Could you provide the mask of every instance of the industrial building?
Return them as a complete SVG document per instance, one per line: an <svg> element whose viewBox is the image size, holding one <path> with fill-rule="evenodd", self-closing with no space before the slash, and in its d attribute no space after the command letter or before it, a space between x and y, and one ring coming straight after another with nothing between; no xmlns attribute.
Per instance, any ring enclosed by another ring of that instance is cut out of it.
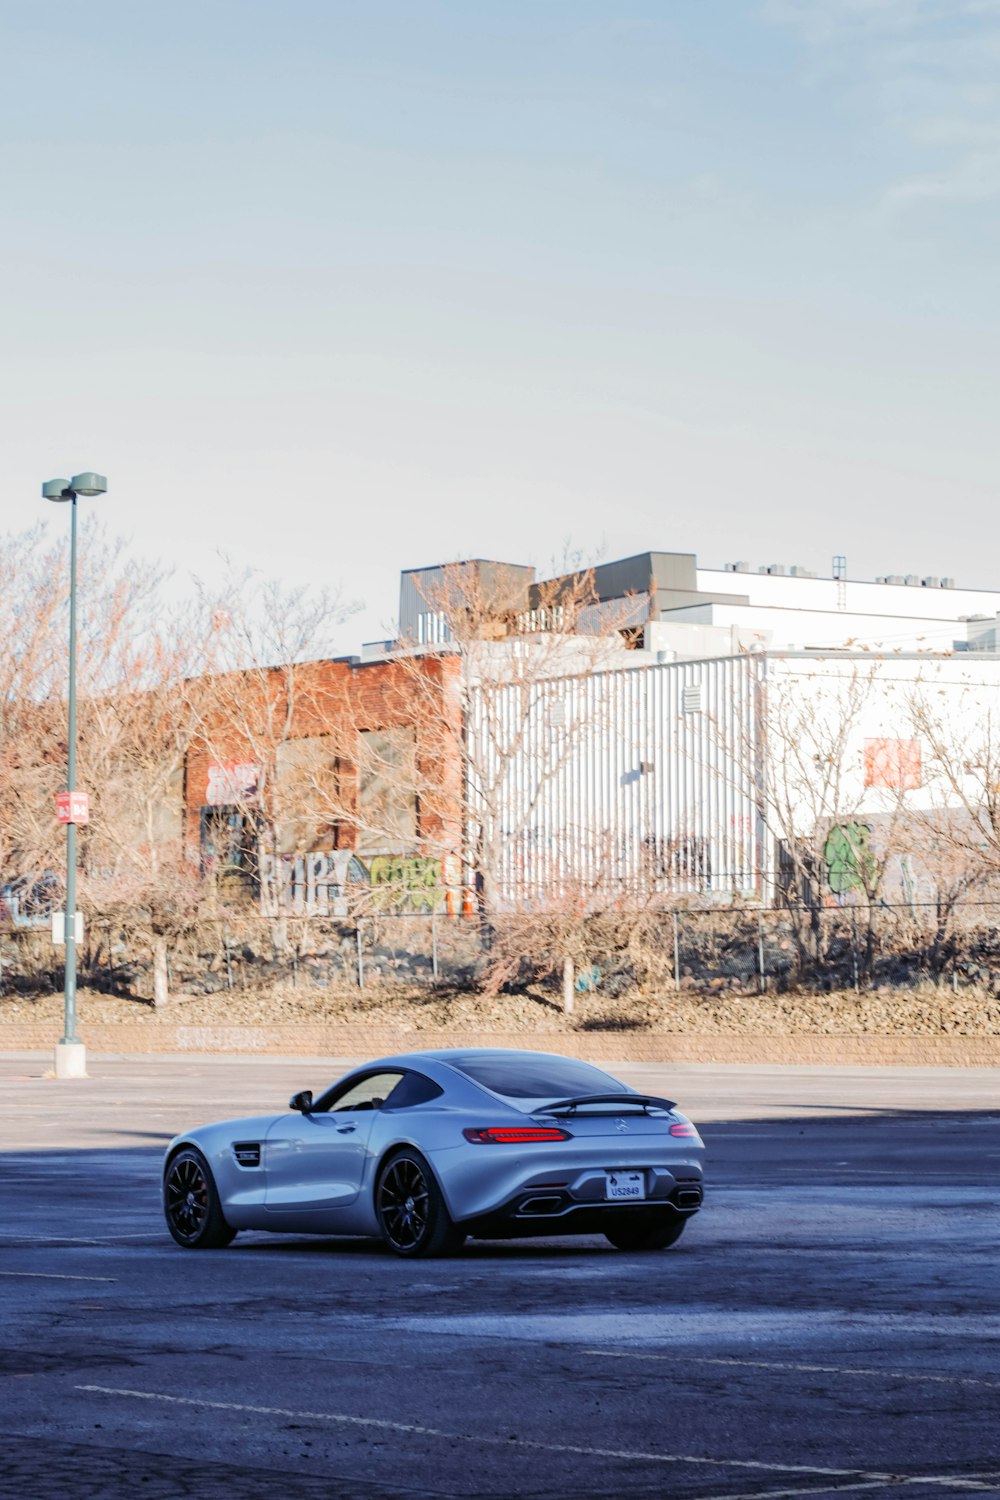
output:
<svg viewBox="0 0 1000 1500"><path fill-rule="evenodd" d="M869 581L848 578L845 558L833 558L830 575L822 578L796 565L730 563L719 569L699 567L696 554L652 551L541 581L528 565L475 560L408 570L401 575L398 638L362 647L363 660L407 647L442 646L453 640L450 618L457 597L472 583L480 602L492 602L497 620L513 633L561 629L559 595L583 576L593 597L591 607L577 612L576 630L618 629L632 647L656 653L660 660L685 660L750 651L838 650L954 652L997 649L1000 592L959 588L952 578L891 573Z"/></svg>
<svg viewBox="0 0 1000 1500"><path fill-rule="evenodd" d="M470 751L469 814L491 903L507 908L541 906L564 898L595 907L691 895L771 903L809 883L819 899L833 890L830 849L865 848L879 897L935 903L1000 863L993 816L1000 775L1000 657L985 655L756 652L687 662L655 662L536 683L527 698L518 684L480 683L471 689L468 716Z"/></svg>
<svg viewBox="0 0 1000 1500"><path fill-rule="evenodd" d="M822 884L824 842L839 828L839 842L871 838L882 889L934 899L960 842L940 835L957 818L972 819L993 774L991 728L1000 703L999 592L959 589L951 579L891 575L870 581L849 580L841 558L824 579L793 566L700 568L693 553L648 553L541 580L529 566L472 559L402 573L398 636L366 646L359 657L301 667L323 684L308 714L297 712L291 746L277 747L277 785L307 764L306 786L336 785L322 816L306 807L282 823L271 858L299 909L336 910L347 882L417 861L423 902L432 867L443 887L476 885L485 907L532 907L566 897L592 906L690 895L773 901L805 877ZM203 854L234 826L255 826L257 753L234 739L224 753L189 755L186 780L189 828L197 817ZM465 717L427 758L428 721L441 726L443 715ZM465 812L453 819L440 804L445 786ZM448 675L429 691L422 677L434 662ZM247 786L231 790L235 767Z"/></svg>

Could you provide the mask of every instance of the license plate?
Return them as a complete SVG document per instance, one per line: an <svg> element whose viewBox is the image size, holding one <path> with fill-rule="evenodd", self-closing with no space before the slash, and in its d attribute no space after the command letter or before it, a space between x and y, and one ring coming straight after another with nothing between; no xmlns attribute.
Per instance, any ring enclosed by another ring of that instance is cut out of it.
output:
<svg viewBox="0 0 1000 1500"><path fill-rule="evenodd" d="M606 1179L606 1199L615 1201L628 1200L644 1200L646 1196L644 1172L638 1171L611 1171L605 1173Z"/></svg>

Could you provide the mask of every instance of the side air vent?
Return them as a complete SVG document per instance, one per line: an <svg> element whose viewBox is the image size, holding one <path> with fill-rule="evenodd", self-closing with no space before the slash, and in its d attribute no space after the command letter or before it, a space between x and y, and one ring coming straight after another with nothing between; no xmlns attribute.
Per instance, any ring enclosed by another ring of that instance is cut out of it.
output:
<svg viewBox="0 0 1000 1500"><path fill-rule="evenodd" d="M259 1143L234 1143L233 1150L237 1162L244 1167L260 1167L261 1148Z"/></svg>

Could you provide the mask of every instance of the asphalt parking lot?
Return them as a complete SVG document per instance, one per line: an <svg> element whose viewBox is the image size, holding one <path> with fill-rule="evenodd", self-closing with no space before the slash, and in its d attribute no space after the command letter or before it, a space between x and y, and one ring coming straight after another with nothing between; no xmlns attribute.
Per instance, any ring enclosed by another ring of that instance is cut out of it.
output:
<svg viewBox="0 0 1000 1500"><path fill-rule="evenodd" d="M284 1059L92 1059L90 1080L59 1084L42 1077L48 1058L0 1058L0 1496L208 1496L227 1488L242 1497L609 1496L776 1500L783 1496L1000 1494L1000 1074L991 1070L620 1067L621 1077L675 1096L702 1125L709 1152L707 1205L672 1251L625 1255L598 1239L472 1244L458 1259L404 1264L368 1242L240 1235L228 1251L188 1254L171 1243L159 1217L157 1182L163 1142L187 1123L283 1106L291 1090L321 1082L338 1067Z"/></svg>

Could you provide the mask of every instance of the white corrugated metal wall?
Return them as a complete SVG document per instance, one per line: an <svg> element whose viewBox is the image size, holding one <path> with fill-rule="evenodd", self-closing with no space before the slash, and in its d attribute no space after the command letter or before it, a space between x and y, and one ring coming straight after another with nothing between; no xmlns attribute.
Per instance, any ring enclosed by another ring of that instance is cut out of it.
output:
<svg viewBox="0 0 1000 1500"><path fill-rule="evenodd" d="M618 899L712 891L761 893L765 861L757 784L759 766L758 713L767 660L746 656L679 663L658 663L550 680L481 684L470 690L467 720L469 778L470 858L483 874L493 900L505 906L535 905L570 894L596 906Z"/></svg>

